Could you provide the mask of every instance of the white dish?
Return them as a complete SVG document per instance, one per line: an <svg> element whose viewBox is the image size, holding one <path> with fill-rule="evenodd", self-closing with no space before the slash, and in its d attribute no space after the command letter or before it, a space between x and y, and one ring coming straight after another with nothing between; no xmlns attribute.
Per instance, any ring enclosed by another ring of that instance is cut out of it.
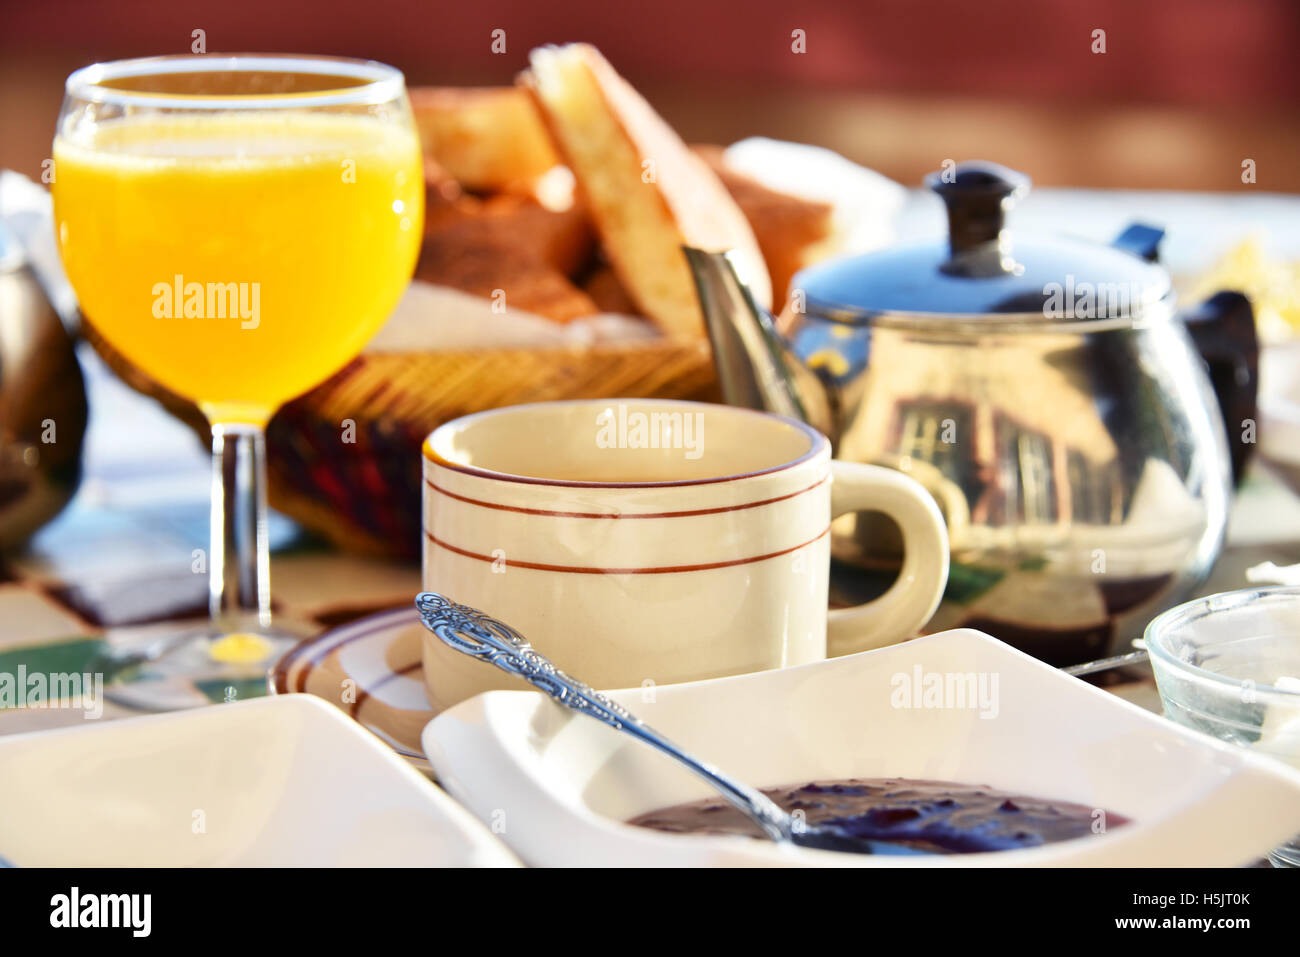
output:
<svg viewBox="0 0 1300 957"><path fill-rule="evenodd" d="M694 753L760 787L846 777L901 777L981 784L1040 797L1075 802L1129 816L1132 823L1095 836L1024 850L950 856L870 857L778 846L742 837L702 837L654 832L621 823L641 812L713 795L708 787L650 748L531 692L492 691L460 704L432 720L422 735L426 752L446 789L482 819L504 825L502 837L527 862L542 865L717 865L772 864L872 866L1230 866L1248 863L1300 829L1300 773L1173 724L1031 658L980 632L961 628L874 651L787 669L612 695L641 718ZM988 689L996 676L995 708L918 708L895 707L895 691L919 675L985 675Z"/></svg>
<svg viewBox="0 0 1300 957"><path fill-rule="evenodd" d="M19 866L345 866L518 865L515 857L468 813L370 734L335 708L311 695L291 694L159 715L0 738L0 766L5 784L0 791L0 856Z"/></svg>

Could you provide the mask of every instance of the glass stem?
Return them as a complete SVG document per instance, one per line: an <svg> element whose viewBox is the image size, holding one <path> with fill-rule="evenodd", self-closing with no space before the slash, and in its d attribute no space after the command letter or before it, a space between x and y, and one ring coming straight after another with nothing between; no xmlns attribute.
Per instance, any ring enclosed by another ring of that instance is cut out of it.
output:
<svg viewBox="0 0 1300 957"><path fill-rule="evenodd" d="M238 631L264 632L271 624L264 434L257 424L212 424L213 461L210 534L212 554L209 568L210 616L222 635Z"/></svg>

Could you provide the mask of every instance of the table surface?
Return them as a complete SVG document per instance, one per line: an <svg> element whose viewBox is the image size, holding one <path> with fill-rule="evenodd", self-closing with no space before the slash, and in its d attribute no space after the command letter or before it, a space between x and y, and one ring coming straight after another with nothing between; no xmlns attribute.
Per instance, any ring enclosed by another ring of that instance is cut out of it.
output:
<svg viewBox="0 0 1300 957"><path fill-rule="evenodd" d="M119 382L84 343L78 350L86 376L90 412L81 489L67 509L36 535L28 550L0 567L0 662L16 663L55 647L84 648L96 640L126 638L175 629L179 620L202 621L207 597L206 575L194 571L195 549L208 549L209 453L189 429ZM1275 254L1300 259L1300 197L1042 190L1030 196L1022 213L1025 225L1042 230L1059 224L1073 234L1105 240L1133 217L1164 223L1169 229L1165 260L1175 275L1202 269L1245 235L1258 235ZM275 612L317 631L409 600L420 587L419 568L339 553L274 513L270 526ZM1226 549L1204 589L1205 593L1244 587L1246 568L1267 560L1282 565L1300 562L1300 501L1259 465L1254 466L1233 506ZM0 709L0 735L81 723L79 709ZM1148 668L1138 666L1098 678L1111 691L1150 709L1160 710ZM896 227L900 237L934 235L941 227L939 211L916 194ZM104 718L126 717L132 711L106 702Z"/></svg>

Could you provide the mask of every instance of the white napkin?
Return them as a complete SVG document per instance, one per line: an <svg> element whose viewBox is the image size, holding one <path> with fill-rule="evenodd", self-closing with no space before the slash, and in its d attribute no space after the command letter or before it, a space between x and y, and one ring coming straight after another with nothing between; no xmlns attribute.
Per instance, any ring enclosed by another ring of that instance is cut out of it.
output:
<svg viewBox="0 0 1300 957"><path fill-rule="evenodd" d="M381 353L444 350L529 348L588 345L597 342L656 338L656 333L648 322L640 318L613 314L587 316L563 324L517 309L495 312L491 301L459 290L414 279L388 321L366 346L366 353Z"/></svg>

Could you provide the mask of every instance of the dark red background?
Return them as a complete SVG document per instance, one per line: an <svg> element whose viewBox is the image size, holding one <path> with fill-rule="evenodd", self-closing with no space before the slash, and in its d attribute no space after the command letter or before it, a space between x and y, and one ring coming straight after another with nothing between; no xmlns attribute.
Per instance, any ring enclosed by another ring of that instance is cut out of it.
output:
<svg viewBox="0 0 1300 957"><path fill-rule="evenodd" d="M860 3L776 0L662 0L641 4L579 0L442 0L232 0L225 2L4 0L0 60L0 163L33 172L46 154L64 74L92 60L188 50L194 28L206 30L208 51L316 52L377 58L404 68L411 83L507 83L522 66L532 45L579 39L594 42L690 139L724 141L756 132L822 142L911 183L946 156L986 155L1029 169L1040 182L1211 188L1239 188L1240 157L1259 162L1261 188L1300 190L1300 4L1294 0L874 0ZM793 29L807 30L807 54L790 52ZM1108 53L1091 53L1091 32L1106 29ZM491 31L506 30L507 54L491 53Z"/></svg>

